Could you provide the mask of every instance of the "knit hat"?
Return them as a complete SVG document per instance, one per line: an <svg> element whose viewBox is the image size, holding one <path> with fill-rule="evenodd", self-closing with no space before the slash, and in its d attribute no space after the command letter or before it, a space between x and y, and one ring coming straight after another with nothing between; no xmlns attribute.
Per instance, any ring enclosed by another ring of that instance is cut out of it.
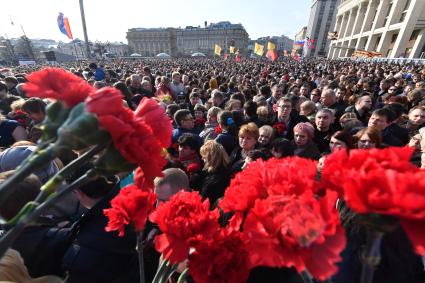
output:
<svg viewBox="0 0 425 283"><path fill-rule="evenodd" d="M36 146L18 146L9 148L0 153L0 172L2 172L16 169L36 148ZM42 183L46 182L51 176L58 172L59 169L55 163L52 160L48 165L34 172L35 175L37 175Z"/></svg>

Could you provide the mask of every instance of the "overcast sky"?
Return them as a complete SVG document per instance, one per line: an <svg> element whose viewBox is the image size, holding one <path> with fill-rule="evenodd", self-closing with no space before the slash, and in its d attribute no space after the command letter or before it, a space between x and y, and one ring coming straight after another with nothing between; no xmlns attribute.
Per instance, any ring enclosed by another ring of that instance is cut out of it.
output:
<svg viewBox="0 0 425 283"><path fill-rule="evenodd" d="M121 41L126 43L126 32L129 28L142 27L179 27L204 25L204 21L211 22L227 21L243 24L252 40L262 36L285 35L292 38L303 26L307 25L312 0L264 0L260 1L244 0L184 0L180 1L168 0L147 1L127 0L111 1L85 0L84 5L89 41ZM79 0L0 0L1 13L0 22L0 35L4 37L6 33L9 38L17 37L22 35L21 24L29 38L42 38L69 41L66 36L60 32L56 21L59 11L68 17L74 38L84 39L79 6ZM11 26L11 18L15 25Z"/></svg>

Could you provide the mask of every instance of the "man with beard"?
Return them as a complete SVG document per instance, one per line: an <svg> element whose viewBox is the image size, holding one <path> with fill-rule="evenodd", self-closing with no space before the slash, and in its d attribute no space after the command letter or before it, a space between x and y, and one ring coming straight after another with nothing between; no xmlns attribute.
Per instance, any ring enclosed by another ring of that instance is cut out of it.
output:
<svg viewBox="0 0 425 283"><path fill-rule="evenodd" d="M355 113L356 116L358 120L362 122L364 126L366 126L368 122L370 115L370 110L372 110L373 103L371 98L370 95L363 95L357 99L354 106L350 106L345 109L345 113Z"/></svg>

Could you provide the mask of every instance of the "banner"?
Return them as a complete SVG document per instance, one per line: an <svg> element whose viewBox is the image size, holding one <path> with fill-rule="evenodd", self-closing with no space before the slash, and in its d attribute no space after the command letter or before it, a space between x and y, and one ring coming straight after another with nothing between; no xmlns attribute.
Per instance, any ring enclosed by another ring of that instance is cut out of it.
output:
<svg viewBox="0 0 425 283"><path fill-rule="evenodd" d="M255 43L254 53L260 56L262 56L264 53L264 45L261 45L257 43Z"/></svg>
<svg viewBox="0 0 425 283"><path fill-rule="evenodd" d="M314 48L314 39L310 39L309 37L306 37L307 42L306 40L306 42L307 48L312 49Z"/></svg>
<svg viewBox="0 0 425 283"><path fill-rule="evenodd" d="M276 49L276 45L272 42L268 42L267 49L270 50L275 50Z"/></svg>
<svg viewBox="0 0 425 283"><path fill-rule="evenodd" d="M277 59L278 56L275 50L272 49L268 50L268 51L266 55L267 58L273 62Z"/></svg>
<svg viewBox="0 0 425 283"><path fill-rule="evenodd" d="M359 50L355 50L351 56L351 57L362 58L369 58L382 57L382 54L377 52L371 51Z"/></svg>
<svg viewBox="0 0 425 283"><path fill-rule="evenodd" d="M229 53L234 54L236 50L236 47L234 46L230 46L229 51Z"/></svg>
<svg viewBox="0 0 425 283"><path fill-rule="evenodd" d="M222 50L220 46L216 44L214 50L215 55L216 55L220 56L221 54L221 50Z"/></svg>
<svg viewBox="0 0 425 283"><path fill-rule="evenodd" d="M65 18L63 13L59 13L57 20L57 23L59 28L62 33L66 35L69 39L73 39L73 36L70 27L69 22L67 17L66 16Z"/></svg>

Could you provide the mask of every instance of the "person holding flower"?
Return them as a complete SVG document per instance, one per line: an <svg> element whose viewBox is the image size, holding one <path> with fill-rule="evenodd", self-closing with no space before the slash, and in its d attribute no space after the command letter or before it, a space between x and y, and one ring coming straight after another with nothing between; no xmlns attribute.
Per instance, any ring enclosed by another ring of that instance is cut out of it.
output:
<svg viewBox="0 0 425 283"><path fill-rule="evenodd" d="M118 180L115 178L109 178L101 177L78 188L75 192L77 197L80 201L81 205L89 210L74 224L76 228L77 232L74 240L66 251L63 258L63 265L68 274L68 278L67 282L73 283L110 282L131 282L137 274L137 253L134 248L136 245L136 233L129 225L125 229L125 233L122 237L115 232L111 233L105 230L108 220L104 214L104 210L111 207L110 201L119 193ZM79 177L88 170L91 166L83 166L72 176L67 180L71 182ZM101 269L95 267L102 266Z"/></svg>
<svg viewBox="0 0 425 283"><path fill-rule="evenodd" d="M293 109L292 100L288 97L283 97L278 100L276 105L277 109L277 115L276 122L272 127L275 128L277 137L283 137L292 140L294 136L293 135L293 129L298 123L303 122L308 122L307 118L299 115L297 111Z"/></svg>

